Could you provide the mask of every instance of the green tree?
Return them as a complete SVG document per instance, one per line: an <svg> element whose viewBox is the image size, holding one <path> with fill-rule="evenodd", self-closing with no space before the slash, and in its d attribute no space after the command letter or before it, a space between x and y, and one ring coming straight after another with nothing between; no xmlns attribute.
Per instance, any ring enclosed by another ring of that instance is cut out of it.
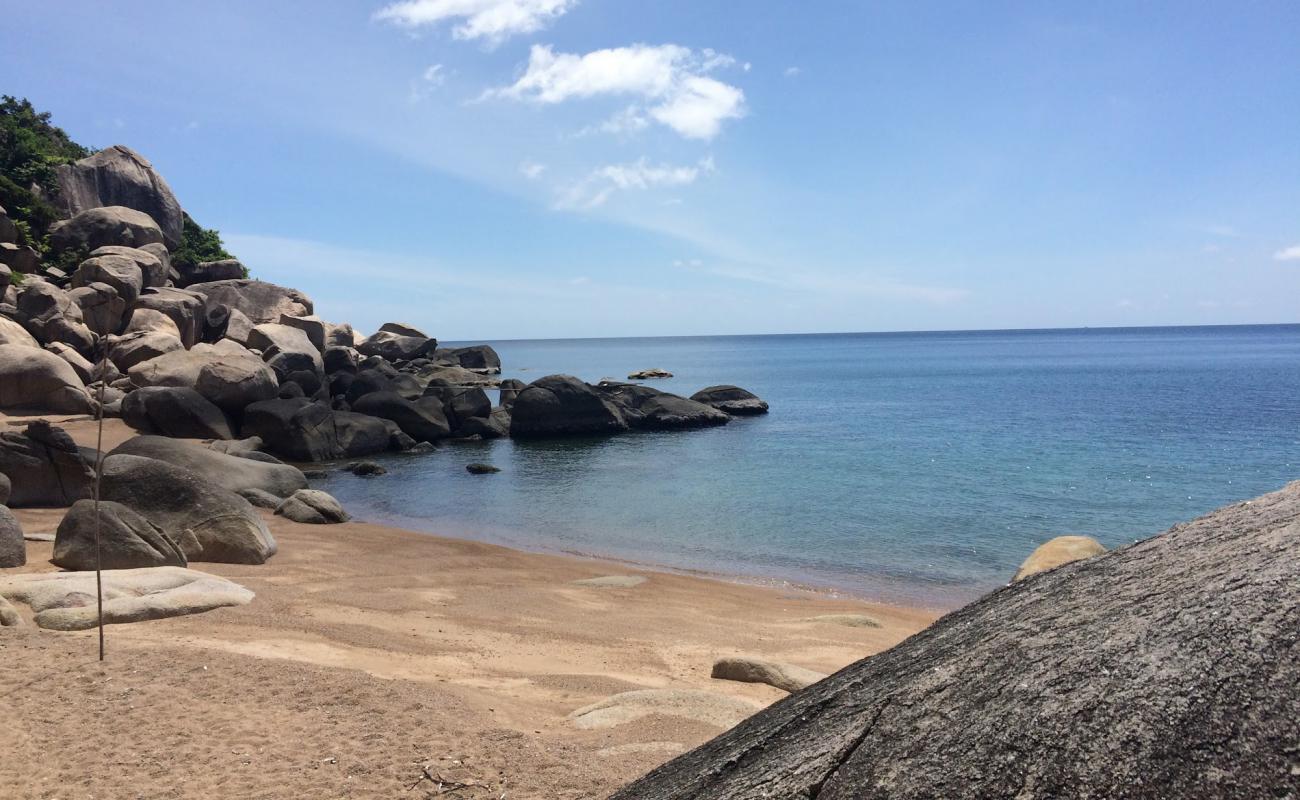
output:
<svg viewBox="0 0 1300 800"><path fill-rule="evenodd" d="M5 95L0 98L0 203L11 218L27 225L19 227L24 243L40 247L49 226L59 218L57 210L45 199L56 190L55 167L89 156L90 150L72 141L62 129L51 124L49 112L38 112L28 100Z"/></svg>

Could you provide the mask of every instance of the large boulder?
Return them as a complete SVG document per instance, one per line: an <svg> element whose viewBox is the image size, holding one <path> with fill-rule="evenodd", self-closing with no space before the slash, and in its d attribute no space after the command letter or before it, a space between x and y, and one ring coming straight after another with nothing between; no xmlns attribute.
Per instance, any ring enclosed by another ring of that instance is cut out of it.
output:
<svg viewBox="0 0 1300 800"><path fill-rule="evenodd" d="M303 489L296 492L276 508L274 513L296 522L307 524L334 524L346 522L351 518L334 497L323 491Z"/></svg>
<svg viewBox="0 0 1300 800"><path fill-rule="evenodd" d="M176 326L184 346L188 348L203 340L204 325L207 302L204 295L188 290L171 287L147 288L131 306L132 310L149 309L160 312L170 318Z"/></svg>
<svg viewBox="0 0 1300 800"><path fill-rule="evenodd" d="M54 223L49 230L50 244L56 252L84 250L88 252L106 245L117 245L137 248L149 243L164 243L163 235L157 224L148 214L121 206L107 206L83 211L69 219Z"/></svg>
<svg viewBox="0 0 1300 800"><path fill-rule="evenodd" d="M21 344L0 344L0 410L20 409L73 414L90 413L93 408L84 383L70 364L55 354Z"/></svg>
<svg viewBox="0 0 1300 800"><path fill-rule="evenodd" d="M381 391L366 394L352 404L352 410L358 413L393 421L403 432L417 442L424 441L431 442L448 437L452 433L441 402L436 398L422 398L416 401L409 400L394 392Z"/></svg>
<svg viewBox="0 0 1300 800"><path fill-rule="evenodd" d="M139 387L157 386L196 387L201 372L208 364L221 362L227 356L214 352L205 352L197 349L172 351L130 367L127 371L133 383Z"/></svg>
<svg viewBox="0 0 1300 800"><path fill-rule="evenodd" d="M20 523L6 506L0 504L0 569L19 567L26 565L26 549L24 536Z"/></svg>
<svg viewBox="0 0 1300 800"><path fill-rule="evenodd" d="M128 506L151 521L176 541L181 542L192 537L197 545L197 552L186 551L189 560L251 564L262 564L276 552L275 541L256 511L245 499L195 472L161 460L128 454L113 454L103 460L102 498Z"/></svg>
<svg viewBox="0 0 1300 800"><path fill-rule="evenodd" d="M323 352L326 347L326 335L327 331L326 324L314 315L301 317L282 315L279 321L281 325L297 328L305 333L313 346L318 351Z"/></svg>
<svg viewBox="0 0 1300 800"><path fill-rule="evenodd" d="M1067 535L1054 538L1035 549L1031 555L1023 562L1013 580L1021 580L1037 573L1046 571L1071 562L1092 557L1106 552L1106 548L1094 539L1086 536Z"/></svg>
<svg viewBox="0 0 1300 800"><path fill-rule="evenodd" d="M176 285L184 287L196 284L227 280L244 279L247 275L247 271L242 263L234 259L225 259L221 260L201 262L191 264L182 264L177 267L179 278Z"/></svg>
<svg viewBox="0 0 1300 800"><path fill-rule="evenodd" d="M196 474L208 481L236 493L251 489L259 489L282 499L307 486L307 480L299 468L277 462L269 462L223 452L191 442L155 436L144 435L135 437L118 446L109 455L124 454L151 458L178 466Z"/></svg>
<svg viewBox="0 0 1300 800"><path fill-rule="evenodd" d="M82 382L88 384L96 380L96 366L70 346L60 342L56 342L45 346L45 350L54 354L69 364Z"/></svg>
<svg viewBox="0 0 1300 800"><path fill-rule="evenodd" d="M225 337L245 346L255 324L244 313L234 308L229 308Z"/></svg>
<svg viewBox="0 0 1300 800"><path fill-rule="evenodd" d="M71 345L80 352L89 353L94 343L94 335L86 325L80 308L65 291L47 282L29 281L23 287L17 298L17 308L25 328L39 341L44 344L57 341Z"/></svg>
<svg viewBox="0 0 1300 800"><path fill-rule="evenodd" d="M90 258L111 255L128 258L140 268L144 287L163 287L167 281L170 262L169 253L164 245L155 243L139 248L109 245L97 248L89 253Z"/></svg>
<svg viewBox="0 0 1300 800"><path fill-rule="evenodd" d="M1296 796L1300 707L1300 481L1274 493L1227 507L1145 541L1017 581L946 617L892 649L864 659L752 716L721 736L666 764L614 795L615 799L814 797L824 800L855 798L1256 798Z"/></svg>
<svg viewBox="0 0 1300 800"><path fill-rule="evenodd" d="M156 525L130 508L117 502L101 501L98 505L99 521L96 520L96 503L90 499L75 502L57 527L51 562L64 569L75 571L101 569L125 569L166 566L186 566L188 561L180 545ZM96 525L99 529L99 559L96 558Z"/></svg>
<svg viewBox="0 0 1300 800"><path fill-rule="evenodd" d="M574 377L565 375L553 375L542 378L526 387L518 396L511 410L512 415L510 435L516 438L529 438L572 435L613 433L626 430L628 425L618 408L591 386Z"/></svg>
<svg viewBox="0 0 1300 800"><path fill-rule="evenodd" d="M499 356L490 345L476 345L460 348L438 349L433 357L440 362L487 374L499 374L501 370L501 362Z"/></svg>
<svg viewBox="0 0 1300 800"><path fill-rule="evenodd" d="M730 415L706 404L643 386L628 384L616 384L600 389L618 405L629 425L634 428L653 430L676 430L724 425L731 421Z"/></svg>
<svg viewBox="0 0 1300 800"><path fill-rule="evenodd" d="M232 414L240 414L249 404L277 397L279 386L277 376L271 368L251 355L248 357L236 357L208 362L200 369L195 387L199 393L225 411Z"/></svg>
<svg viewBox="0 0 1300 800"><path fill-rule="evenodd" d="M143 432L154 432L173 437L209 439L234 439L229 421L224 412L193 388L169 386L152 386L138 389L127 394L121 405L122 418L132 427Z"/></svg>
<svg viewBox="0 0 1300 800"><path fill-rule="evenodd" d="M123 321L128 305L126 300L110 285L98 281L70 290L67 295L80 310L84 324L94 333L100 335L109 335L119 333L123 327Z"/></svg>
<svg viewBox="0 0 1300 800"><path fill-rule="evenodd" d="M118 369L126 373L136 366L173 352L184 351L184 345L181 340L165 330L142 330L129 333L119 337L110 337L108 342L109 358Z"/></svg>
<svg viewBox="0 0 1300 800"><path fill-rule="evenodd" d="M325 347L342 347L353 348L356 343L356 333L350 324L346 323L337 324L325 323L325 336L324 343Z"/></svg>
<svg viewBox="0 0 1300 800"><path fill-rule="evenodd" d="M310 370L323 374L324 369L319 349L312 342L303 329L284 324L270 323L257 324L248 335L247 344L250 348L262 351L264 358L271 359L280 354L293 354L302 357L294 360L303 365L310 365ZM299 371L295 369L288 371Z"/></svg>
<svg viewBox="0 0 1300 800"><path fill-rule="evenodd" d="M180 340L180 331L175 322L168 316L162 312L150 308L136 307L131 313L123 332L125 334L140 332L148 332L165 334L176 339L179 346L183 348L184 344Z"/></svg>
<svg viewBox="0 0 1300 800"><path fill-rule="evenodd" d="M115 145L74 163L57 167L55 173L58 186L55 200L68 217L90 209L105 206L122 206L142 212L155 220L167 247L175 250L181 243L183 224L183 212L169 186L148 160L131 149L121 145Z"/></svg>
<svg viewBox="0 0 1300 800"><path fill-rule="evenodd" d="M757 415L768 413L769 407L767 403L752 393L738 387L729 385L719 385L705 388L692 395L690 399L713 407L734 416Z"/></svg>
<svg viewBox="0 0 1300 800"><path fill-rule="evenodd" d="M145 285L143 272L136 261L126 256L109 253L83 260L72 276L71 283L74 288L88 286L95 283L107 284L112 287L127 304L133 303L140 295Z"/></svg>
<svg viewBox="0 0 1300 800"><path fill-rule="evenodd" d="M38 271L40 267L40 257L36 250L31 247L8 242L0 243L0 264L12 271L27 274L32 274Z"/></svg>
<svg viewBox="0 0 1300 800"><path fill-rule="evenodd" d="M16 345L34 348L40 348L40 344L29 332L18 323L4 316L0 316L0 346L7 345Z"/></svg>
<svg viewBox="0 0 1300 800"><path fill-rule="evenodd" d="M360 414L333 410L327 403L314 403L303 399L277 400L254 403L245 409L241 435L261 437L269 451L294 461L311 462L370 455L386 451L390 448L390 434L384 420Z"/></svg>
<svg viewBox="0 0 1300 800"><path fill-rule="evenodd" d="M6 476L10 484L10 494L7 503L10 507L68 507L77 500L91 496L94 474L79 448L66 432L43 421L28 423L24 432L10 431L0 432L0 472Z"/></svg>
<svg viewBox="0 0 1300 800"><path fill-rule="evenodd" d="M715 679L749 683L763 683L787 692L796 692L825 678L827 675L794 665L757 658L745 657L729 657L717 660L712 667L711 677Z"/></svg>
<svg viewBox="0 0 1300 800"><path fill-rule="evenodd" d="M437 347L437 340L428 337L404 335L382 329L357 345L356 349L364 356L377 356L389 361L410 361L433 353Z"/></svg>
<svg viewBox="0 0 1300 800"><path fill-rule="evenodd" d="M500 382L499 389L499 400L498 405L503 408L509 410L513 405L519 394L526 386L521 380L515 379L507 379Z"/></svg>
<svg viewBox="0 0 1300 800"><path fill-rule="evenodd" d="M314 311L312 301L304 294L296 290L250 279L236 279L193 284L188 289L205 295L210 302L223 304L244 314L256 324L278 322L282 315L297 316L308 316Z"/></svg>

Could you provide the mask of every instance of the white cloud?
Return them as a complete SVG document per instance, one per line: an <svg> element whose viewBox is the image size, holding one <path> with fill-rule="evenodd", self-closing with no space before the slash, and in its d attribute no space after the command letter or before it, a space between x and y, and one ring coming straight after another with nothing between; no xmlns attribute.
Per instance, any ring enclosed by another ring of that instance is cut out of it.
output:
<svg viewBox="0 0 1300 800"><path fill-rule="evenodd" d="M1206 232L1212 235L1227 238L1237 238L1241 234L1233 227L1228 225L1216 224L1207 227Z"/></svg>
<svg viewBox="0 0 1300 800"><path fill-rule="evenodd" d="M445 80L444 68L442 64L435 64L426 68L422 75L422 79L427 83L438 85L442 85Z"/></svg>
<svg viewBox="0 0 1300 800"><path fill-rule="evenodd" d="M651 165L644 157L632 163L607 165L596 169L580 182L561 191L557 207L563 209L591 209L603 205L616 191L641 190L689 185L695 182L700 176L716 170L711 155L694 165Z"/></svg>
<svg viewBox="0 0 1300 800"><path fill-rule="evenodd" d="M796 77L801 74L802 70L796 66L790 66L785 69L783 73L785 77L790 78Z"/></svg>
<svg viewBox="0 0 1300 800"><path fill-rule="evenodd" d="M1274 255L1274 259L1280 261L1300 261L1300 244L1278 250Z"/></svg>
<svg viewBox="0 0 1300 800"><path fill-rule="evenodd" d="M453 29L453 37L464 40L482 39L491 44L497 44L513 35L531 33L541 30L554 18L561 16L577 4L577 0L404 0L386 6L374 14L375 19L392 23L410 29L438 25L449 20L461 20Z"/></svg>
<svg viewBox="0 0 1300 800"><path fill-rule="evenodd" d="M608 95L639 95L647 105L645 114L688 138L710 139L716 136L724 120L740 118L745 114L743 91L705 74L735 65L735 58L706 49L697 54L688 48L672 44L656 46L638 45L594 51L583 55L554 52L549 45L533 45L527 70L513 85L486 92L484 97L501 97L549 104ZM645 120L641 109L634 106L606 123L620 131L618 120Z"/></svg>
<svg viewBox="0 0 1300 800"><path fill-rule="evenodd" d="M520 164L519 169L520 173L530 180L538 180L546 169L546 165L537 162L525 161Z"/></svg>
<svg viewBox="0 0 1300 800"><path fill-rule="evenodd" d="M435 64L426 68L421 74L419 78L411 81L409 95L409 100L413 103L418 102L426 98L436 89L445 83L446 75L443 64Z"/></svg>
<svg viewBox="0 0 1300 800"><path fill-rule="evenodd" d="M650 121L642 112L638 106L634 105L626 108L607 119L598 125L585 127L576 134L579 137L600 133L619 135L631 135L639 132L650 126Z"/></svg>

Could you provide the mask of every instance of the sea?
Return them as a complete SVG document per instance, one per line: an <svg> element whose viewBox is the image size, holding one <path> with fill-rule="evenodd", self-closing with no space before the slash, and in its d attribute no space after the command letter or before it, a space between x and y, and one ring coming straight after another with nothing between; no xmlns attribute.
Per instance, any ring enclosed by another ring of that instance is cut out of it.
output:
<svg viewBox="0 0 1300 800"><path fill-rule="evenodd" d="M364 479L336 469L315 484L336 496L359 519L530 550L606 558L643 566L817 589L879 601L952 608L1008 582L1022 560L1042 542L1063 534L1085 534L1112 548L1151 536L1177 523L1300 480L1300 325L1276 325L497 341L504 375L528 381L560 372L593 382L658 367L675 375L648 385L687 396L706 386L734 383L768 400L771 413L712 429L542 441L448 442L432 454L383 456L388 475ZM499 474L469 475L466 464L493 463Z"/></svg>

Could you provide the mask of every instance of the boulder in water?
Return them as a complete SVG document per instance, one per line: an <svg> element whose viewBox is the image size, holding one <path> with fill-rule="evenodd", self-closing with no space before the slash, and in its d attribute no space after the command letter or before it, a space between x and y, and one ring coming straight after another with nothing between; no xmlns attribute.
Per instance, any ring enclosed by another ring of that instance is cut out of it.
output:
<svg viewBox="0 0 1300 800"><path fill-rule="evenodd" d="M749 391L730 385L719 385L705 388L691 396L691 400L709 405L734 416L758 415L768 413L769 407L767 403Z"/></svg>
<svg viewBox="0 0 1300 800"><path fill-rule="evenodd" d="M553 375L539 379L520 392L512 407L510 435L515 438L533 438L555 436L614 433L627 430L628 425L618 408L591 386L572 376Z"/></svg>

